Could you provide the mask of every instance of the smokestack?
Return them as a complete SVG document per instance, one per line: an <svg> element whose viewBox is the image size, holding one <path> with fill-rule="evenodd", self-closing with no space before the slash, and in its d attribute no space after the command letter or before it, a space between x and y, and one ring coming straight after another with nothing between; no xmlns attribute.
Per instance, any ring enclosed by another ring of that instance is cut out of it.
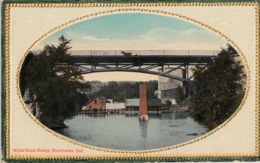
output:
<svg viewBox="0 0 260 163"><path fill-rule="evenodd" d="M147 92L147 83L145 82L141 84L140 89L140 100L139 115L139 119L142 120L148 120L148 107Z"/></svg>

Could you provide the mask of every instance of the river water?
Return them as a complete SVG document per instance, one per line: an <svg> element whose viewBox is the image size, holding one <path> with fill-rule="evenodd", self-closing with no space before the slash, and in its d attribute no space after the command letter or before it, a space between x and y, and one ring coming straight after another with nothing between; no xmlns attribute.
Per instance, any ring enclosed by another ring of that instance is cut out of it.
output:
<svg viewBox="0 0 260 163"><path fill-rule="evenodd" d="M121 150L147 150L156 149L160 148L167 147L185 142L199 137L205 134L208 130L206 127L199 124L195 121L191 117L189 112L176 112L172 113L151 114L148 121L139 121L137 114L128 115L126 114L100 115L93 115L75 116L71 119L65 121L65 124L69 127L67 128L54 130L57 132L65 136L80 142L98 147Z"/></svg>

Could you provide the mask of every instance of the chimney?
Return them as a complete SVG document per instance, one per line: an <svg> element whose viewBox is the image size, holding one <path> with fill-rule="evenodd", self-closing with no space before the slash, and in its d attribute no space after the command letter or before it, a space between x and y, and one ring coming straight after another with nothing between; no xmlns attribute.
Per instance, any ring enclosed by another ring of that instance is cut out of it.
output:
<svg viewBox="0 0 260 163"><path fill-rule="evenodd" d="M147 92L147 83L145 82L141 84L140 89L140 102L139 115L139 119L142 120L148 120L148 107Z"/></svg>

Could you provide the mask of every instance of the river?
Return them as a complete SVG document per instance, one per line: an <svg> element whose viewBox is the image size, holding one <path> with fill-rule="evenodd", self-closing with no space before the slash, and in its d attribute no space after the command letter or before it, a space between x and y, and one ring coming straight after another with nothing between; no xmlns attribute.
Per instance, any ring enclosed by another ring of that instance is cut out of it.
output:
<svg viewBox="0 0 260 163"><path fill-rule="evenodd" d="M65 121L65 124L69 127L62 129L56 129L55 131L67 137L86 144L91 145L98 147L120 150L147 150L156 149L160 148L167 147L185 142L199 137L205 134L208 130L206 127L199 124L191 117L189 112L175 112L171 113L151 114L148 121L139 121L138 115L134 114L130 115L124 114L102 115L93 115L75 116L72 118Z"/></svg>

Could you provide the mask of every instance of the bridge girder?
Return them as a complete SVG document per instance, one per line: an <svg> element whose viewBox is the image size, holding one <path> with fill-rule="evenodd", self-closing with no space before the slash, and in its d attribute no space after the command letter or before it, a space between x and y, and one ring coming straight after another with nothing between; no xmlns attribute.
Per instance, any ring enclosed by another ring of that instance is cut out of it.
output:
<svg viewBox="0 0 260 163"><path fill-rule="evenodd" d="M86 74L104 72L117 72L115 71L122 72L130 72L143 73L161 76L165 77L184 82L189 83L190 83L191 78L193 78L193 76L189 77L187 77L187 71L188 73L187 66L188 65L177 65L179 66L173 65L165 65L155 64L137 65L127 64L113 65L109 64L109 65L103 64L99 64L91 65L93 64L86 65L88 64L82 65L77 64L75 65L71 65L77 67L81 70L81 74ZM177 75L172 75L171 72L172 72L179 69L182 69L185 74L183 77L175 76ZM65 65L63 64L57 64L60 65ZM167 71L164 70L167 69Z"/></svg>
<svg viewBox="0 0 260 163"><path fill-rule="evenodd" d="M64 63L60 63L57 65L70 65L78 67L82 72L82 74L96 73L101 72L113 72L117 71L134 72L144 73L156 75L165 77L184 82L190 83L190 79L188 75L189 73L189 66L200 65L206 65L212 61L215 56L206 56L202 55L198 56L171 56L167 55L163 56L159 55L147 56L148 55L138 56L94 56L70 56L70 60ZM185 75L181 76L172 75L172 72L179 69L182 69ZM167 68L166 72L164 70Z"/></svg>
<svg viewBox="0 0 260 163"><path fill-rule="evenodd" d="M177 80L184 82L188 82L190 81L189 79L185 79L177 76L166 73L159 72L146 70L142 69L130 69L116 68L112 68L110 69L95 69L84 71L82 71L82 74L96 73L101 72L112 72L116 71L121 72L119 71L128 72L132 72L143 73L155 75L162 76Z"/></svg>

